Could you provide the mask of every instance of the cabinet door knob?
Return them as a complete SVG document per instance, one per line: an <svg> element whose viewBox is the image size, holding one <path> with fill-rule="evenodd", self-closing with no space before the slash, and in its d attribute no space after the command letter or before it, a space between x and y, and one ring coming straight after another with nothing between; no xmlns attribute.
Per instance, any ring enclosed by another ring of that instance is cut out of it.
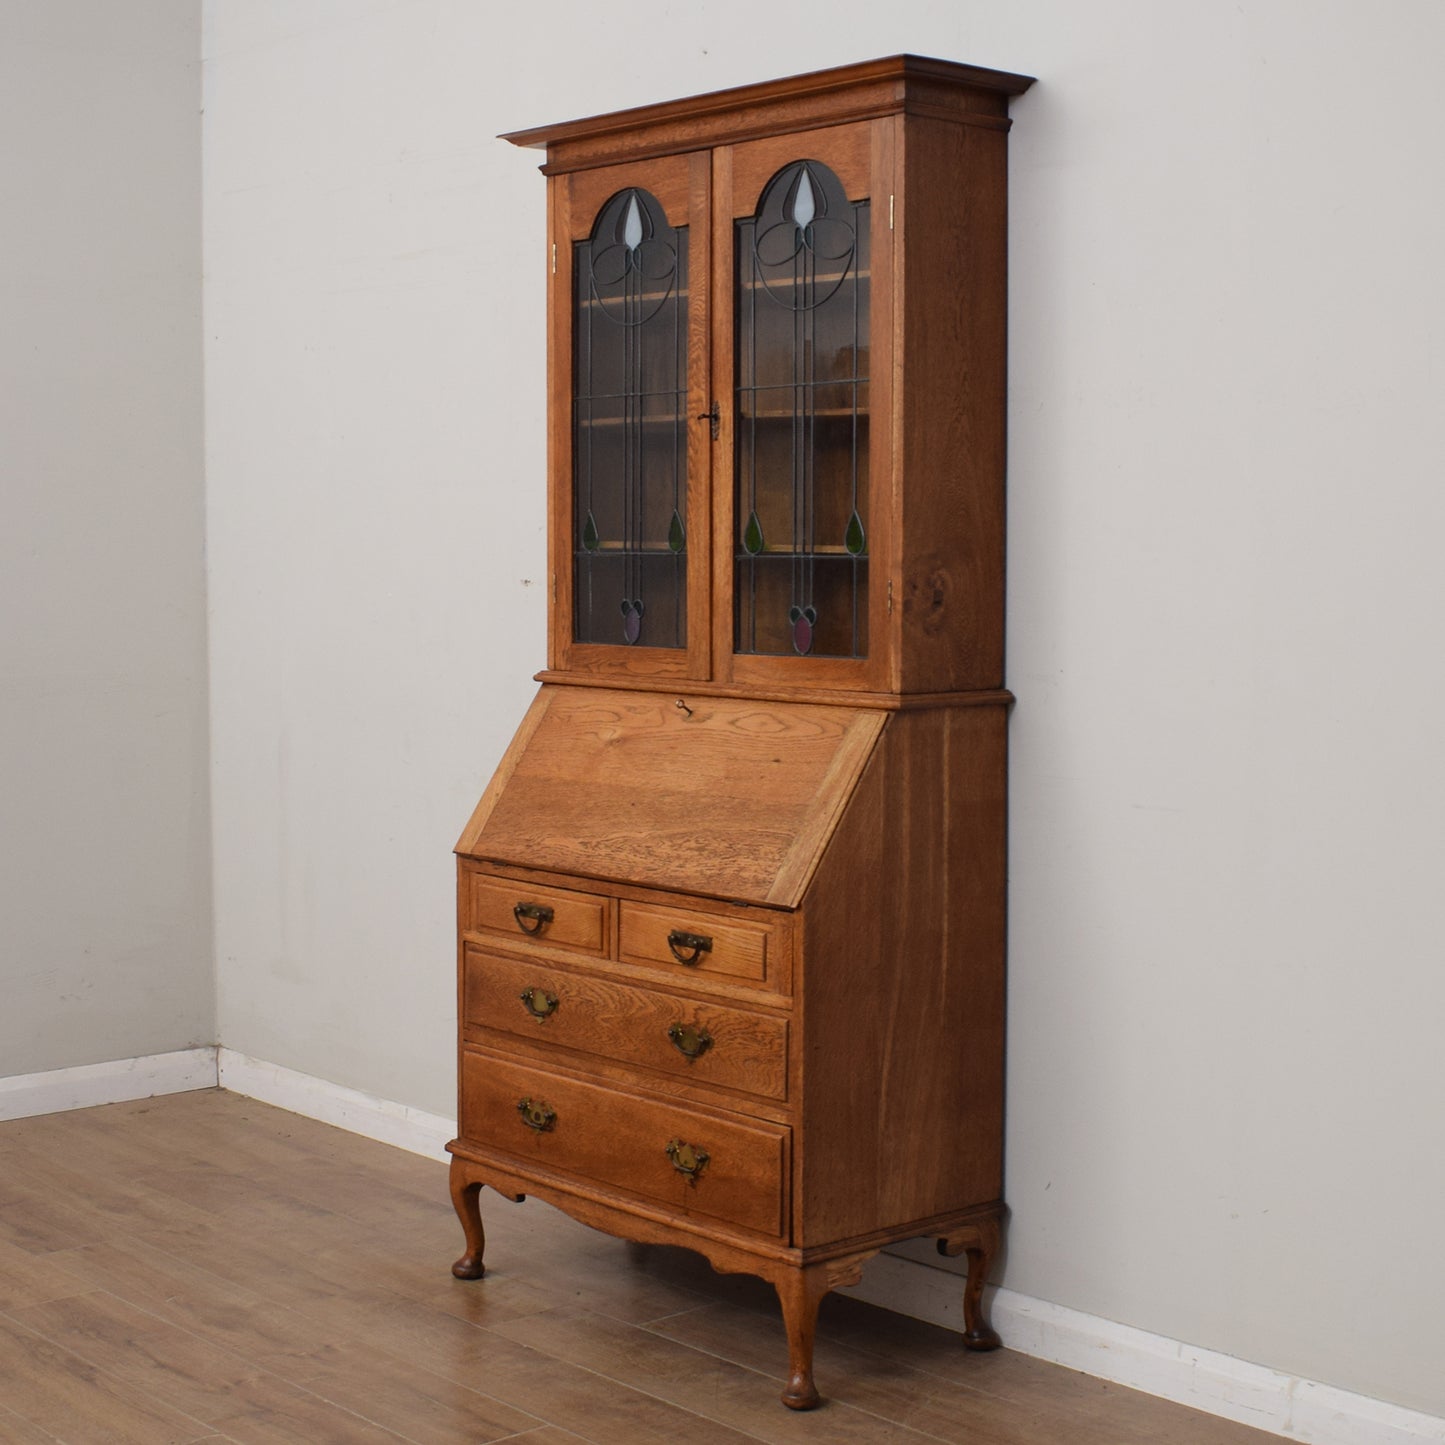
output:
<svg viewBox="0 0 1445 1445"><path fill-rule="evenodd" d="M519 996L529 1014L538 1021L548 1018L557 1010L560 1001L558 997L543 989L529 987L521 992Z"/></svg>
<svg viewBox="0 0 1445 1445"><path fill-rule="evenodd" d="M514 905L513 912L515 920L522 931L530 935L538 935L554 918L554 910L549 906L526 902L519 902Z"/></svg>
<svg viewBox="0 0 1445 1445"><path fill-rule="evenodd" d="M537 1133L549 1131L554 1127L557 1116L555 1111L543 1101L536 1101L529 1097L518 1100L517 1109L524 1123Z"/></svg>
<svg viewBox="0 0 1445 1445"><path fill-rule="evenodd" d="M720 430L720 406L718 401L714 400L710 410L697 415L697 420L710 422L711 436L714 440L718 438Z"/></svg>
<svg viewBox="0 0 1445 1445"><path fill-rule="evenodd" d="M689 1184L693 1184L701 1174L709 1161L710 1156L705 1150L675 1138L667 1144L666 1153L674 1168L688 1179Z"/></svg>
<svg viewBox="0 0 1445 1445"><path fill-rule="evenodd" d="M667 1033L670 1040L679 1051L690 1061L695 1060L708 1050L714 1043L714 1039L705 1027L685 1024L679 1021L672 1024L668 1029Z"/></svg>
<svg viewBox="0 0 1445 1445"><path fill-rule="evenodd" d="M668 946L674 957L679 962L686 965L696 965L704 952L711 951L713 944L712 937L674 929L667 936Z"/></svg>

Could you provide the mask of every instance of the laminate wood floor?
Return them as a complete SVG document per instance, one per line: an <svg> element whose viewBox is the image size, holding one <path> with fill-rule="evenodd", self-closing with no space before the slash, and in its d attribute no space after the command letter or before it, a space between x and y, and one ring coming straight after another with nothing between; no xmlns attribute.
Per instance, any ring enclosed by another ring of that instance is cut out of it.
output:
<svg viewBox="0 0 1445 1445"><path fill-rule="evenodd" d="M752 1441L863 1445L1263 1445L1276 1438L1010 1352L971 1356L951 1333L836 1295L824 1300L816 1360L824 1407L794 1415L778 1404L787 1353L774 1295L757 1280L719 1276L689 1251L629 1245L586 1229L536 1200L517 1206L484 1194L489 1273L482 1282L456 1282L448 1271L463 1242L447 1197L445 1166L225 1092L205 1091L0 1124L0 1442L306 1442L514 1442L518 1445L708 1445Z"/></svg>

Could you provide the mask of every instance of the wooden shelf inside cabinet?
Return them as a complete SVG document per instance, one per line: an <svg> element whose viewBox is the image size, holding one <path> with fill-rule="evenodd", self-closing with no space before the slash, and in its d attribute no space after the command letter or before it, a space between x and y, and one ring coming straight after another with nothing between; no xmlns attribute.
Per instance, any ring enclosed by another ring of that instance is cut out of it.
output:
<svg viewBox="0 0 1445 1445"><path fill-rule="evenodd" d="M723 1271L754 1273L776 1285L788 1338L788 1407L817 1405L811 1357L818 1301L888 1243L922 1235L967 1258L963 1346L996 1348L983 1297L1001 1231L1008 702L1002 675L1007 103L1029 79L921 57L901 56L510 135L546 149L551 244L568 259L549 287L549 650L541 688L458 842L459 1119L450 1186L467 1245L454 1274L483 1276L482 1188L515 1199L531 1192L612 1235L691 1246Z"/></svg>

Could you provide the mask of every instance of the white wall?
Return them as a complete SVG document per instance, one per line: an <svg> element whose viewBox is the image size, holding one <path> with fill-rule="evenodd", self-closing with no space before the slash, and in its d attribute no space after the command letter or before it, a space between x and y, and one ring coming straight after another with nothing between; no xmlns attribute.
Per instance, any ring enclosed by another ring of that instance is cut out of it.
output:
<svg viewBox="0 0 1445 1445"><path fill-rule="evenodd" d="M5 0L0 15L0 787L0 1077L156 1053L214 1041L207 760L200 301L200 25L197 7L170 0Z"/></svg>
<svg viewBox="0 0 1445 1445"><path fill-rule="evenodd" d="M900 0L828 11L747 0L632 16L578 4L210 3L205 12L208 482L220 1031L230 1048L441 1114L452 1107L452 843L522 711L543 652L543 189L533 157L491 139L499 131L907 49L1040 75L1014 109L1010 601L1015 753L1008 1194L1014 1212L1005 1282L1024 1293L1442 1415L1437 1304L1445 1289L1437 1225L1445 1184L1440 872L1442 525L1445 200L1438 183L1445 11L1429 3Z"/></svg>

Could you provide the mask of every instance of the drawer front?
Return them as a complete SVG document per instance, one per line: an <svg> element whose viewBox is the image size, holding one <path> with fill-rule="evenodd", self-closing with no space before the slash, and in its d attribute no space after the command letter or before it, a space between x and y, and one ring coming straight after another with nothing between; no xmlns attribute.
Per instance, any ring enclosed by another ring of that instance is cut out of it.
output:
<svg viewBox="0 0 1445 1445"><path fill-rule="evenodd" d="M551 1044L657 1070L700 1083L718 1085L775 1100L787 1098L787 1020L710 1001L678 997L470 947L465 950L465 1021L468 1027L498 1030L533 1042Z"/></svg>
<svg viewBox="0 0 1445 1445"><path fill-rule="evenodd" d="M522 1161L656 1201L683 1215L695 1213L775 1237L783 1230L788 1129L758 1121L717 1117L667 1101L650 1099L464 1050L461 1063L461 1136ZM700 1151L708 1156L693 1176L680 1171L678 1165L696 1166Z"/></svg>
<svg viewBox="0 0 1445 1445"><path fill-rule="evenodd" d="M514 942L534 941L552 946L605 954L608 950L611 900L606 897L473 874L470 883L470 928L500 935Z"/></svg>
<svg viewBox="0 0 1445 1445"><path fill-rule="evenodd" d="M623 902L620 906L620 956L623 961L653 968L664 968L682 978L690 974L721 976L754 982L774 981L780 960L769 955L780 951L781 940L777 930L765 922L744 922L728 916L682 908Z"/></svg>

